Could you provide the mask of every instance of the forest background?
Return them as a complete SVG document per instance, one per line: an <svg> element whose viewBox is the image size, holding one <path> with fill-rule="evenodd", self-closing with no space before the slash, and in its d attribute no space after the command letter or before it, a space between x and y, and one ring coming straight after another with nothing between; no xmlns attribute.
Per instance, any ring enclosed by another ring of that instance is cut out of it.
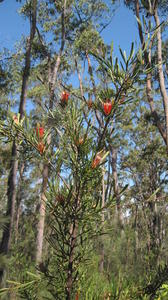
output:
<svg viewBox="0 0 168 300"><path fill-rule="evenodd" d="M1 26L0 79L0 205L1 209L0 230L0 294L2 299L124 299L168 299L167 224L167 164L168 142L168 93L167 19L168 3L163 0L108 1L96 0L58 0L29 0L25 1L0 1Z"/></svg>

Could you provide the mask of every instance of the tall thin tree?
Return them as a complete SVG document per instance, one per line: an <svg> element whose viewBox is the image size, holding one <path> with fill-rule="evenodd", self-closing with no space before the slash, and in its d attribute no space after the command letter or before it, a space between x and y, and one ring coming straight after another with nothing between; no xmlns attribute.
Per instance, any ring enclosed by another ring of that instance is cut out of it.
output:
<svg viewBox="0 0 168 300"><path fill-rule="evenodd" d="M12 147L11 159L10 164L10 170L8 178L7 200L7 206L6 215L9 219L4 229L0 246L0 254L8 254L10 249L11 243L12 234L14 223L15 206L16 198L16 183L17 179L18 161L17 145L14 140ZM35 34L36 24L37 4L37 0L31 0L30 17L30 34L27 39L25 57L25 63L23 71L22 84L21 92L19 109L20 119L22 119L24 115L25 109L27 92L29 75L30 71L31 54L32 44ZM0 280L2 280L4 270L2 267L0 270Z"/></svg>

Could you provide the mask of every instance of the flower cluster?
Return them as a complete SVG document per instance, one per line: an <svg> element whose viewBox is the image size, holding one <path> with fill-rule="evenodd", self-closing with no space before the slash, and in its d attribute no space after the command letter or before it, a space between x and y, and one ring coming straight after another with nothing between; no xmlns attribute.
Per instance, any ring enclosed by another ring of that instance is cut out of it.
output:
<svg viewBox="0 0 168 300"><path fill-rule="evenodd" d="M103 102L103 108L105 115L110 115L111 112L114 105L114 100L110 101L112 100L108 99L107 98L106 102Z"/></svg>
<svg viewBox="0 0 168 300"><path fill-rule="evenodd" d="M61 103L63 104L67 104L68 103L69 93L65 91L63 91L61 95Z"/></svg>
<svg viewBox="0 0 168 300"><path fill-rule="evenodd" d="M38 150L41 155L43 154L45 150L45 146L42 140L44 136L44 128L42 126L38 125L37 124L36 131L36 136L39 141L38 140L38 144L37 146Z"/></svg>
<svg viewBox="0 0 168 300"><path fill-rule="evenodd" d="M101 150L101 151L97 153L93 161L92 162L92 169L94 169L98 166L99 166L102 161L103 161L107 154L104 153L104 150Z"/></svg>

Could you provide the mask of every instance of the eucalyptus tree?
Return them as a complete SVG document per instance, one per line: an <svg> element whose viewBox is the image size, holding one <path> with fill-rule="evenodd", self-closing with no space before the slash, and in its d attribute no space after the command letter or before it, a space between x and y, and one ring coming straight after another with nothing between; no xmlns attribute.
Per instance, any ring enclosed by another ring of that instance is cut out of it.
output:
<svg viewBox="0 0 168 300"><path fill-rule="evenodd" d="M0 246L0 253L6 254L10 251L12 233L14 221L15 204L16 196L16 181L18 166L18 159L17 148L14 140L13 142L11 156L10 169L8 179L8 188L7 192L8 200L7 205L6 216L10 218L4 229ZM25 111L26 97L30 67L30 62L32 43L35 34L36 20L36 10L37 2L38 1L34 0L29 2L29 14L28 14L30 22L30 35L27 39L26 43L25 58L25 64L23 70L22 84L21 91L19 108L20 118L22 119ZM1 279L3 275L3 269L1 269L0 273Z"/></svg>
<svg viewBox="0 0 168 300"><path fill-rule="evenodd" d="M164 71L165 67L165 63L163 59L162 48L163 40L161 31L162 28L166 27L166 22L160 22L159 12L163 16L168 7L166 1L141 1L137 0L135 1L125 0L125 4L132 8L137 18L137 22L140 40L142 47L144 60L144 64L151 68L151 72L148 73L146 77L146 93L150 107L151 111L151 115L165 143L167 148L168 142L168 97L165 82L166 78L166 74ZM157 113L157 109L155 107L155 96L153 92L153 88L154 90L157 83L159 86L160 92L160 96L162 100L163 106L163 112L164 118ZM145 41L148 37L148 36L152 37L147 48L145 48ZM156 54L157 59L155 60L156 66L153 65L153 56ZM154 69L156 67L157 77L154 77ZM156 26L151 26L153 20L155 25ZM152 33L155 31L155 34Z"/></svg>

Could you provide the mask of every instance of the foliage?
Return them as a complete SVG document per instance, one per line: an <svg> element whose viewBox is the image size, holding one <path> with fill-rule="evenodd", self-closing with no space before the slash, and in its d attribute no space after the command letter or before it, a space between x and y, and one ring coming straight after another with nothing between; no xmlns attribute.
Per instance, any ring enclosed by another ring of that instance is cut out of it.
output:
<svg viewBox="0 0 168 300"><path fill-rule="evenodd" d="M11 170L11 146L14 142L17 150L18 168L16 179L16 210L12 232L12 245L8 256L0 256L1 265L6 269L6 282L0 291L1 298L9 297L17 299L116 299L120 300L141 299L166 299L168 291L167 284L167 157L166 148L157 129L156 120L149 109L146 85L146 79L150 74L153 81L153 91L155 106L160 120L165 127L164 114L158 82L156 45L151 43L156 42L156 28L150 24L151 12L149 5L153 1L141 2L141 12L147 13L147 17L142 17L145 40L143 47L136 50L133 43L128 54L119 48L120 56L116 58L112 42L111 46L105 44L100 33L106 26L112 11L107 1L97 1L42 1L38 2L36 34L32 43L31 62L27 94L28 108L23 118L15 111L18 104L24 66L24 52L28 44L28 38L23 38L11 55L2 52L1 74L0 147L1 218L0 229L1 236L8 218L4 217L8 207L8 199L6 193L9 183L8 174ZM36 262L38 224L41 217L38 206L42 203L45 208L45 224L43 236L43 254L40 262ZM20 13L31 21L31 1L24 1ZM145 63L145 55L153 45L151 65ZM168 6L165 1L159 1L159 13ZM165 62L167 61L167 43L163 43ZM135 1L125 1L128 6L134 9ZM47 179L45 183L44 168L48 166ZM76 88L76 72L78 77L80 88Z"/></svg>

